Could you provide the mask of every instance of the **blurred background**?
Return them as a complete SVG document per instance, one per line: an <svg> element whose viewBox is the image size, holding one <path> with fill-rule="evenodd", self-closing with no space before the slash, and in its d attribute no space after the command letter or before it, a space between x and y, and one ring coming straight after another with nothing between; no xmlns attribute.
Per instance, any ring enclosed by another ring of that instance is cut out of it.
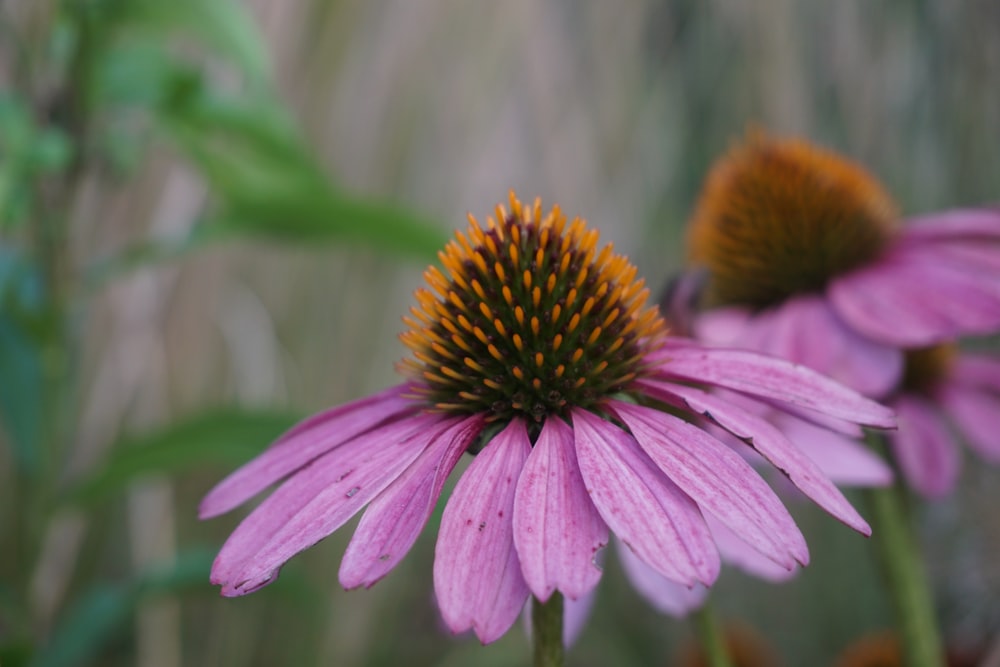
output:
<svg viewBox="0 0 1000 667"><path fill-rule="evenodd" d="M682 264L684 223L710 163L752 127L808 138L864 162L885 184L907 214L997 201L1000 181L1000 5L992 0L805 3L796 0L460 3L430 0L0 0L0 632L1 665L513 665L525 663L530 650L520 627L490 647L445 632L431 600L431 528L400 567L370 591L342 591L335 576L354 522L287 565L277 583L245 599L222 599L206 579L211 558L246 510L202 524L195 518L198 500L216 482L300 416L395 383L400 318L435 251L470 212L482 218L512 189L585 218L634 261L655 291ZM774 587L727 570L714 593L718 614L771 646L770 664L825 665L852 640L890 625L868 543L809 505L793 507L811 545L813 564L793 582ZM951 644L981 651L1000 628L999 472L968 461L959 494L918 514L945 635ZM657 615L629 589L611 553L593 615L567 660L572 665L676 665L693 634L688 623Z"/></svg>

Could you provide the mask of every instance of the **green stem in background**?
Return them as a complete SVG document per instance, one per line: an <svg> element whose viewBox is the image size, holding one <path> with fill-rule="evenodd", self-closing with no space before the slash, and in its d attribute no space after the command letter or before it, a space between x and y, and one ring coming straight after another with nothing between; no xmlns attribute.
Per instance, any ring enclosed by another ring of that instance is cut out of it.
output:
<svg viewBox="0 0 1000 667"><path fill-rule="evenodd" d="M534 667L561 667L564 663L564 649L562 637L563 631L563 596L558 591L553 593L549 600L543 604L536 598L532 598L532 617L533 663Z"/></svg>
<svg viewBox="0 0 1000 667"><path fill-rule="evenodd" d="M943 649L935 617L931 593L920 551L917 546L904 498L902 486L898 482L889 487L865 491L870 509L873 534L871 540L879 559L883 578L891 599L899 638L908 667L941 667L945 665ZM886 455L885 441L879 436L869 436L868 441L877 452Z"/></svg>
<svg viewBox="0 0 1000 667"><path fill-rule="evenodd" d="M710 603L707 599L703 606L694 613L693 620L706 662L711 667L734 667L734 663L730 659L723 634L712 611Z"/></svg>

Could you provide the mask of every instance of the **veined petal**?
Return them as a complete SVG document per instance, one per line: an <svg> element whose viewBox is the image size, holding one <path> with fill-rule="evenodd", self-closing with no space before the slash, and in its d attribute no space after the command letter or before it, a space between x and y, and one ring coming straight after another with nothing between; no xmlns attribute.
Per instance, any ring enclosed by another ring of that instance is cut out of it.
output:
<svg viewBox="0 0 1000 667"><path fill-rule="evenodd" d="M893 482L893 472L889 465L865 445L857 440L813 424L792 415L774 412L769 418L779 430L814 462L828 479L839 485L865 487L885 487Z"/></svg>
<svg viewBox="0 0 1000 667"><path fill-rule="evenodd" d="M398 421L363 434L312 462L275 491L238 526L223 546L213 565L211 581L222 585L222 595L233 596L249 593L272 581L280 567L295 554L313 545L336 530L392 481L436 438L456 421L433 413Z"/></svg>
<svg viewBox="0 0 1000 667"><path fill-rule="evenodd" d="M852 328L847 326L833 310L825 299L817 295L793 297L775 308L762 312L748 324L748 334L751 344L741 346L802 364L867 396L883 396L896 386L903 373L903 353L898 348L880 343L860 335Z"/></svg>
<svg viewBox="0 0 1000 667"><path fill-rule="evenodd" d="M708 593L708 588L699 584L688 586L669 579L649 566L628 547L619 541L617 552L624 572L632 586L658 611L676 618L681 618L703 605Z"/></svg>
<svg viewBox="0 0 1000 667"><path fill-rule="evenodd" d="M901 238L907 240L939 240L961 238L1000 239L1000 209L956 209L908 218L901 232Z"/></svg>
<svg viewBox="0 0 1000 667"><path fill-rule="evenodd" d="M896 424L891 410L801 365L751 352L731 349L700 348L692 345L670 347L668 357L659 368L659 377L668 381L682 380L719 386L757 397L773 399L813 410L820 413L870 426L890 428Z"/></svg>
<svg viewBox="0 0 1000 667"><path fill-rule="evenodd" d="M739 407L692 387L649 382L642 386L663 390L655 394L658 398L679 397L690 410L705 417L725 429L757 451L782 472L801 491L833 516L847 525L867 536L871 534L871 528L816 465L806 456L778 429L766 420Z"/></svg>
<svg viewBox="0 0 1000 667"><path fill-rule="evenodd" d="M626 424L640 446L661 471L702 508L713 515L760 552L786 568L793 568L796 561L807 564L809 557L805 540L785 507L756 471L735 452L696 426L662 411L613 400L610 405L619 418Z"/></svg>
<svg viewBox="0 0 1000 667"><path fill-rule="evenodd" d="M939 393L940 401L956 427L965 437L967 442L978 454L991 463L1000 463L1000 395L951 384L943 388Z"/></svg>
<svg viewBox="0 0 1000 667"><path fill-rule="evenodd" d="M410 384L401 384L376 394L309 417L293 427L261 454L232 473L213 488L202 501L199 508L199 517L204 520L229 511L281 479L332 449L341 445L360 434L415 410L417 404L403 396Z"/></svg>
<svg viewBox="0 0 1000 667"><path fill-rule="evenodd" d="M924 400L913 396L900 395L894 403L899 419L899 430L888 435L895 458L910 486L926 497L935 498L944 496L952 490L957 480L960 464L958 449L946 426L931 404Z"/></svg>
<svg viewBox="0 0 1000 667"><path fill-rule="evenodd" d="M572 599L579 598L592 589L600 579L601 571L595 562L596 553L607 544L608 530L589 497L577 463L572 429L558 417L548 417L520 475L516 491L513 520L514 538L525 580L535 597L545 603L555 589Z"/></svg>
<svg viewBox="0 0 1000 667"><path fill-rule="evenodd" d="M983 277L956 267L927 260L916 261L901 254L874 265L837 277L828 288L829 297L840 316L862 333L876 340L903 347L919 347L931 345L963 335L989 332L1000 326L1000 283L996 280L984 282Z"/></svg>
<svg viewBox="0 0 1000 667"><path fill-rule="evenodd" d="M483 417L476 414L457 423L430 444L417 459L368 506L346 550L339 572L340 583L348 589L360 586L370 587L395 567L413 545L429 518L438 500L446 479L471 442L481 432Z"/></svg>
<svg viewBox="0 0 1000 667"><path fill-rule="evenodd" d="M489 643L503 635L516 619L529 593L523 577L513 538L512 519L517 481L532 448L523 419L514 419L476 456L457 484L444 510L435 553L434 572L435 592L444 620L454 633L472 628L483 643Z"/></svg>
<svg viewBox="0 0 1000 667"><path fill-rule="evenodd" d="M789 580L798 574L798 568L787 569L766 558L711 515L707 515L706 519L724 563L738 568L751 575L773 583L779 583Z"/></svg>
<svg viewBox="0 0 1000 667"><path fill-rule="evenodd" d="M615 425L587 411L578 409L572 412L577 458L587 490L599 512L611 530L647 564L665 576L688 585L700 582L710 585L719 574L719 556L697 504L660 471L630 435Z"/></svg>

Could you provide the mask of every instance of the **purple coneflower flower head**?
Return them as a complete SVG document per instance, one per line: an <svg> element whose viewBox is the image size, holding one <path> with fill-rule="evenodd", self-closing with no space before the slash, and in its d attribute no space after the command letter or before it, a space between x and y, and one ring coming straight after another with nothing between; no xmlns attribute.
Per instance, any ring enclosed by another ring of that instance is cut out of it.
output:
<svg viewBox="0 0 1000 667"><path fill-rule="evenodd" d="M888 401L897 411L900 431L888 433L891 451L910 487L929 498L941 497L951 492L958 480L961 464L958 435L984 460L994 464L1000 463L1000 359L962 352L949 345L907 351L904 378L900 388Z"/></svg>
<svg viewBox="0 0 1000 667"><path fill-rule="evenodd" d="M804 142L754 135L721 160L711 172L690 225L690 247L708 311L694 318L693 329L698 339L719 344L734 344L802 363L875 398L889 399L900 413L900 429L890 436L896 461L913 487L925 495L940 496L953 488L958 469L956 450L939 414L950 414L977 450L996 460L997 439L985 442L984 425L994 426L983 406L994 405L982 382L959 393L939 389L913 394L911 369L921 356L907 350L937 345L961 335L989 333L1000 329L1000 210L954 210L901 222L889 196L860 166ZM869 485L883 476L860 442L827 431L808 438L809 425L785 414L770 420L804 448L834 481ZM960 365L997 368L983 358ZM934 377L950 385L950 374L934 373Z"/></svg>
<svg viewBox="0 0 1000 667"><path fill-rule="evenodd" d="M709 306L734 306L755 313L757 348L805 364L872 396L883 396L897 384L903 370L903 348L925 347L966 335L991 333L1000 328L1000 209L954 210L902 221L891 198L865 170L844 158L801 141L774 139L755 133L713 166L692 219L689 238L692 261L707 271L706 300Z"/></svg>
<svg viewBox="0 0 1000 667"><path fill-rule="evenodd" d="M598 244L598 234L578 218L569 223L557 207L544 215L539 201L525 207L512 195L484 227L475 220L440 253L441 269L430 267L402 339L413 355L400 365L408 379L397 386L307 419L213 489L201 503L202 518L227 512L277 482L281 485L243 520L221 549L210 578L228 597L249 593L272 581L285 561L326 537L367 506L343 558L339 579L346 588L373 585L404 557L429 519L447 478L465 452L475 454L445 505L437 540L433 575L436 598L446 624L457 633L472 628L484 643L497 639L511 626L530 594L545 602L556 591L577 600L593 589L602 574L594 559L612 532L647 566L682 585L711 584L719 573L719 554L705 517L710 516L784 569L809 561L806 543L785 507L753 468L730 448L681 416L707 413L783 469L804 492L841 521L867 535L869 527L824 475L766 422L704 390L716 386L816 415L885 428L895 424L890 410L806 368L749 352L707 349L692 341L667 337L663 322L629 260Z"/></svg>

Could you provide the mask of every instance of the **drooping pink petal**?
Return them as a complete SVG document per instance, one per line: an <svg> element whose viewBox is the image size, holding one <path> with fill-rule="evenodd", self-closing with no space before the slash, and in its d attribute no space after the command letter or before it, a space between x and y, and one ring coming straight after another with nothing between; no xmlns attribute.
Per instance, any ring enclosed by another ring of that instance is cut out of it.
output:
<svg viewBox="0 0 1000 667"><path fill-rule="evenodd" d="M746 344L741 343L739 347L758 351L804 365L867 396L874 397L885 395L896 385L902 375L904 354L898 348L879 343L860 335L852 328L847 326L820 295L806 295L791 298L780 305L762 312L749 322Z"/></svg>
<svg viewBox="0 0 1000 667"><path fill-rule="evenodd" d="M410 549L427 522L438 500L446 479L471 442L481 431L484 417L476 415L465 419L448 430L430 444L417 459L368 506L344 554L339 573L340 584L349 589L361 586L370 587L394 568Z"/></svg>
<svg viewBox="0 0 1000 667"><path fill-rule="evenodd" d="M1000 209L981 208L983 209L956 209L908 218L901 232L901 238L907 240L941 240L959 238L976 238L1000 240Z"/></svg>
<svg viewBox="0 0 1000 667"><path fill-rule="evenodd" d="M379 393L312 416L292 428L260 455L230 474L210 491L200 503L199 518L204 519L213 517L229 511L281 479L332 449L377 426L398 418L417 407L413 400L402 397L410 385L405 384L392 387Z"/></svg>
<svg viewBox="0 0 1000 667"><path fill-rule="evenodd" d="M677 379L723 387L757 397L764 397L803 407L830 416L870 426L891 427L896 424L891 410L801 365L751 352L731 349L716 349L691 346L683 347L677 346L669 348L668 357L659 367L659 377L669 381Z"/></svg>
<svg viewBox="0 0 1000 667"><path fill-rule="evenodd" d="M769 418L778 428L816 464L825 476L838 485L865 487L884 487L892 483L893 477L892 469L868 447L857 440L818 426L788 414L773 413Z"/></svg>
<svg viewBox="0 0 1000 667"><path fill-rule="evenodd" d="M442 615L447 625L456 633L472 628L484 644L494 641L505 633L516 619L530 592L523 578L513 538L512 520L517 482L532 447L524 422L515 418L484 447L461 477L444 510L435 552L434 587Z"/></svg>
<svg viewBox="0 0 1000 667"><path fill-rule="evenodd" d="M964 352L955 359L950 375L954 383L972 388L981 388L1000 393L1000 358Z"/></svg>
<svg viewBox="0 0 1000 667"><path fill-rule="evenodd" d="M919 347L931 345L963 335L989 332L1000 326L1000 283L984 282L981 276L939 262L919 261L899 253L880 262L838 277L828 287L829 298L842 318L863 334L879 341L903 347Z"/></svg>
<svg viewBox="0 0 1000 667"><path fill-rule="evenodd" d="M805 540L785 507L756 471L735 452L692 424L661 411L614 400L610 405L618 417L626 424L639 445L662 472L704 510L713 515L762 553L784 567L793 568L796 561L806 564L809 558Z"/></svg>
<svg viewBox="0 0 1000 667"><path fill-rule="evenodd" d="M724 563L738 568L749 574L769 582L776 583L787 581L798 574L798 568L787 569L766 558L711 515L707 515L706 519Z"/></svg>
<svg viewBox="0 0 1000 667"><path fill-rule="evenodd" d="M222 585L222 595L230 596L247 594L272 581L280 567L295 554L313 545L336 530L399 475L429 444L456 421L435 414L418 416L389 424L363 434L317 459L301 470L267 498L237 527L223 546L214 563L211 574L211 582Z"/></svg>
<svg viewBox="0 0 1000 667"><path fill-rule="evenodd" d="M991 463L1000 463L1000 395L955 385L950 385L943 388L938 394L943 407L959 431L964 435L967 442L982 458Z"/></svg>
<svg viewBox="0 0 1000 667"><path fill-rule="evenodd" d="M600 579L601 571L595 562L596 553L607 544L608 530L589 497L577 463L572 429L558 417L550 417L546 421L521 474L516 491L513 520L514 538L525 580L535 597L545 602L557 588L568 598L579 598L592 589Z"/></svg>
<svg viewBox="0 0 1000 667"><path fill-rule="evenodd" d="M681 618L703 605L708 593L708 588L700 584L685 585L667 578L644 562L626 545L618 541L617 553L623 569L630 583L655 610L676 618Z"/></svg>
<svg viewBox="0 0 1000 667"><path fill-rule="evenodd" d="M690 410L705 417L725 429L757 451L789 478L791 482L807 496L840 521L867 536L871 534L871 528L817 466L778 429L766 420L741 408L693 387L649 382L642 386L659 398L668 399L679 397Z"/></svg>
<svg viewBox="0 0 1000 667"><path fill-rule="evenodd" d="M930 403L923 399L908 395L900 395L894 402L899 421L899 430L888 435L894 456L910 486L923 495L930 498L939 498L950 492L956 483L960 467L960 461L958 449L945 424Z"/></svg>
<svg viewBox="0 0 1000 667"><path fill-rule="evenodd" d="M719 557L704 520L695 502L661 472L630 435L616 426L585 410L573 410L572 415L578 463L589 494L604 520L614 533L651 567L665 576L686 584L700 582L711 584L719 573Z"/></svg>

